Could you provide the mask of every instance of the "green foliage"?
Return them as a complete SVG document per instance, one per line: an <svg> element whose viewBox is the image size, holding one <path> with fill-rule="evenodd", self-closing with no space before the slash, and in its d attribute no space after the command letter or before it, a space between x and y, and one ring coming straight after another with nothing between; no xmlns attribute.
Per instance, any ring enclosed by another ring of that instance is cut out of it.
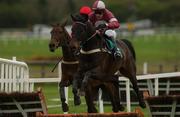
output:
<svg viewBox="0 0 180 117"><path fill-rule="evenodd" d="M69 17L71 13L75 13L78 12L80 7L84 5L92 6L92 5L95 0L92 1L88 0L33 0L0 0L0 17L1 15L0 22L0 27L24 27L38 23L43 23L48 24L54 22L61 21L65 18ZM176 11L180 11L180 4L179 0L108 0L104 1L106 4L107 8L109 8L121 22L124 22L128 20L137 20L147 18L151 19L153 22L161 24L175 25L180 24L180 14Z"/></svg>

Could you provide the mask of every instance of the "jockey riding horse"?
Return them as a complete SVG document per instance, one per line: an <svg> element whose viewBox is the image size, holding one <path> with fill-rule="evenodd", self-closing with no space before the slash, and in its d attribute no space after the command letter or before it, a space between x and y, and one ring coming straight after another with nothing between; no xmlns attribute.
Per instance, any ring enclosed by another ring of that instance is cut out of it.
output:
<svg viewBox="0 0 180 117"><path fill-rule="evenodd" d="M116 34L115 29L119 28L120 25L118 21L115 17L112 12L107 9L106 9L105 5L103 1L98 0L96 1L95 1L92 7L93 11L90 10L92 9L86 6L83 6L80 10L80 14L85 17L86 17L92 22L93 26L95 26L98 33L104 37L106 44L107 49L114 55L114 58L123 58L123 55L120 49L120 48L117 47L117 45L115 41L116 37Z"/></svg>

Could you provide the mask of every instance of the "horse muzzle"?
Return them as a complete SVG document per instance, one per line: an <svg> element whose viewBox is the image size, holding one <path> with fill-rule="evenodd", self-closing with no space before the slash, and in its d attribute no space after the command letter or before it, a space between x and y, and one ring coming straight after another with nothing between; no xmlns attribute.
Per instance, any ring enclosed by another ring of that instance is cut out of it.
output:
<svg viewBox="0 0 180 117"><path fill-rule="evenodd" d="M55 50L55 44L49 44L49 50L52 52L56 51Z"/></svg>

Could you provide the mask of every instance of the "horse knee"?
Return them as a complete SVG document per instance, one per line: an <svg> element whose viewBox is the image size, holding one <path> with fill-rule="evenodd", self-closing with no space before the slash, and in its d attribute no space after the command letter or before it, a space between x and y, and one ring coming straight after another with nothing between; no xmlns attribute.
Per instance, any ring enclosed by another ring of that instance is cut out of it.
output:
<svg viewBox="0 0 180 117"><path fill-rule="evenodd" d="M59 83L59 87L66 87L70 85L70 82L68 80L64 80Z"/></svg>
<svg viewBox="0 0 180 117"><path fill-rule="evenodd" d="M88 85L89 83L90 85L89 81L90 82L91 75L88 71L88 74L87 72L82 82L82 84L83 88L87 89Z"/></svg>
<svg viewBox="0 0 180 117"><path fill-rule="evenodd" d="M72 90L73 94L77 94L77 92L78 92L76 88L72 88Z"/></svg>

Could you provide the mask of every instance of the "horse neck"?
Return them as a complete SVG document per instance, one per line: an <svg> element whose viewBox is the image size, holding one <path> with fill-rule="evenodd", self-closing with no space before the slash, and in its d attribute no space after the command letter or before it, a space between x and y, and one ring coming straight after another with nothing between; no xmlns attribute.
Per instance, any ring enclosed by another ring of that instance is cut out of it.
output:
<svg viewBox="0 0 180 117"><path fill-rule="evenodd" d="M86 42L84 44L82 47L82 49L88 51L94 49L102 48L102 41L101 37L97 34L96 35Z"/></svg>
<svg viewBox="0 0 180 117"><path fill-rule="evenodd" d="M73 61L77 60L72 51L70 47L71 46L65 45L64 46L63 44L62 49L63 60L68 61Z"/></svg>
<svg viewBox="0 0 180 117"><path fill-rule="evenodd" d="M77 60L72 51L68 43L70 43L68 42L67 43L62 45L62 50L63 60L68 61L76 61ZM64 38L64 42L68 41L69 41L71 37L70 36L66 30L64 31L66 32L64 32L66 36ZM69 38L69 39L68 40L68 38Z"/></svg>

